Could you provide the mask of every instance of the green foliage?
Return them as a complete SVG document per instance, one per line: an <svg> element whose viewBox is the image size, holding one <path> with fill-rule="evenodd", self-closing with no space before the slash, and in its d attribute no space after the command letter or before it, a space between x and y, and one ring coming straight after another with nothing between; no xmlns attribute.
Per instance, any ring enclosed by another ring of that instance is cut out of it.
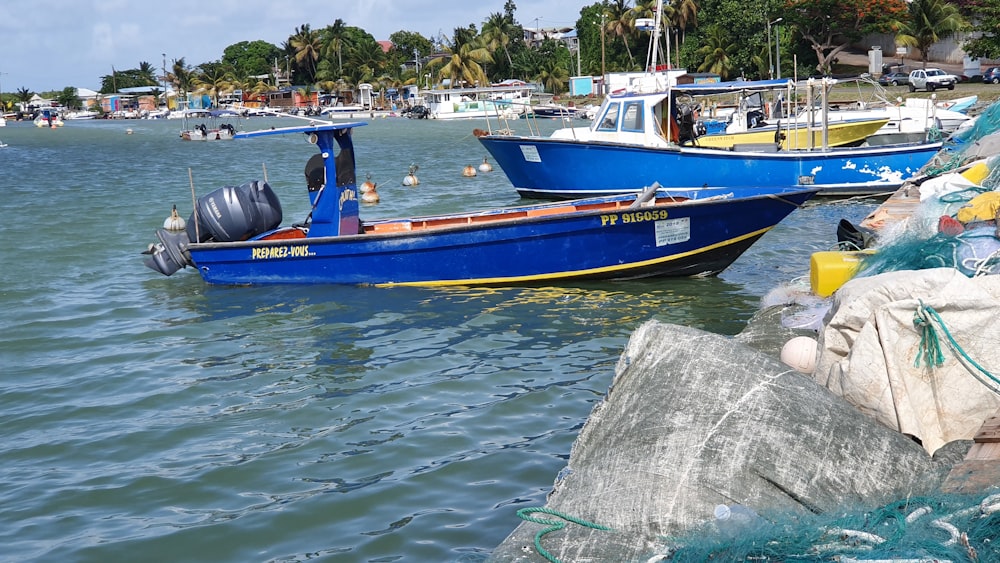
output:
<svg viewBox="0 0 1000 563"><path fill-rule="evenodd" d="M1000 58L1000 17L1000 3L994 0L981 3L975 13L975 23L972 30L978 35L966 42L963 47L969 56L975 58Z"/></svg>
<svg viewBox="0 0 1000 563"><path fill-rule="evenodd" d="M60 105L70 109L79 109L81 106L81 102L77 94L76 88L69 86L61 90L54 100Z"/></svg>
<svg viewBox="0 0 1000 563"><path fill-rule="evenodd" d="M225 47L221 61L231 67L235 76L241 79L245 79L251 76L258 76L272 73L275 60L283 57L281 50L273 44L260 40L254 41L244 41Z"/></svg>
<svg viewBox="0 0 1000 563"><path fill-rule="evenodd" d="M156 86L158 82L152 70L152 66L146 62L140 64L140 68L124 70L113 70L112 74L102 76L101 81L102 83L100 93L113 93L125 88L129 88L147 86Z"/></svg>
<svg viewBox="0 0 1000 563"><path fill-rule="evenodd" d="M927 51L930 46L944 37L965 29L968 25L956 6L943 0L913 0L910 4L906 19L898 25L897 42L906 46L915 47L920 50L922 62L927 63Z"/></svg>
<svg viewBox="0 0 1000 563"><path fill-rule="evenodd" d="M798 35L808 43L817 57L817 68L821 73L828 74L837 55L866 34L888 32L905 16L907 9L906 0L789 0L788 10L784 11L786 23L794 25Z"/></svg>

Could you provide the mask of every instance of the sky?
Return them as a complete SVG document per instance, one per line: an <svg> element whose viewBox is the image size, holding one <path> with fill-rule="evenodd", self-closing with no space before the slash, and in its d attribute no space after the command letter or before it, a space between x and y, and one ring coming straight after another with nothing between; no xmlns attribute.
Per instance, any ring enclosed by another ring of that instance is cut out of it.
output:
<svg viewBox="0 0 1000 563"><path fill-rule="evenodd" d="M340 18L350 26L362 28L379 40L387 40L390 34L402 30L420 33L426 37L451 36L455 28L475 24L478 30L490 14L503 12L505 0L174 0L161 1L109 0L33 0L23 9L0 8L0 90L10 93L25 87L33 92L59 91L68 86L99 90L101 77L115 70L137 69L141 62L148 62L158 69L182 57L189 66L221 59L225 47L243 41L265 40L280 47L294 32L296 27L307 23L314 29L320 29ZM582 8L598 0L515 0L515 19L525 27L573 27Z"/></svg>

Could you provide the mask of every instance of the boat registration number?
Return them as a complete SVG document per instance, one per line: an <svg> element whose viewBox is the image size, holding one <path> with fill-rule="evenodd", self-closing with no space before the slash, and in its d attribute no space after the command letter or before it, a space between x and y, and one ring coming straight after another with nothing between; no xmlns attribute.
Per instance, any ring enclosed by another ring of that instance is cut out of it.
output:
<svg viewBox="0 0 1000 563"><path fill-rule="evenodd" d="M690 224L690 217L684 217L673 219L668 219L668 211L663 209L601 215L601 223L602 227L653 221L656 246L686 242L691 239Z"/></svg>
<svg viewBox="0 0 1000 563"><path fill-rule="evenodd" d="M252 253L251 258L255 260L306 257L311 255L308 245L286 245L284 246L276 246L252 248Z"/></svg>

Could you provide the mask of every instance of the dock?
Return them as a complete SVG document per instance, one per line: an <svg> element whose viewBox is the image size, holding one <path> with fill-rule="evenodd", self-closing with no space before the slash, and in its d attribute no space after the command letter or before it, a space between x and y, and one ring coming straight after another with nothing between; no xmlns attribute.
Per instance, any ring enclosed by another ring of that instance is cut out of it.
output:
<svg viewBox="0 0 1000 563"><path fill-rule="evenodd" d="M1000 485L1000 411L986 420L981 428L974 438L974 443L965 458L951 470L941 488L943 493L968 494L977 494Z"/></svg>

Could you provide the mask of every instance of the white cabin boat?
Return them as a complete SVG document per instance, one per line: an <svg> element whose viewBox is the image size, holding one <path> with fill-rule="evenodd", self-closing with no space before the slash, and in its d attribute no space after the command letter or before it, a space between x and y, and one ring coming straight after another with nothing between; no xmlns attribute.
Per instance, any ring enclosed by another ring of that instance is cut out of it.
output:
<svg viewBox="0 0 1000 563"><path fill-rule="evenodd" d="M424 100L429 111L428 117L432 119L507 118L516 118L524 113L530 102L532 87L528 85L514 85L512 86L492 86L488 87L423 90L419 93Z"/></svg>

